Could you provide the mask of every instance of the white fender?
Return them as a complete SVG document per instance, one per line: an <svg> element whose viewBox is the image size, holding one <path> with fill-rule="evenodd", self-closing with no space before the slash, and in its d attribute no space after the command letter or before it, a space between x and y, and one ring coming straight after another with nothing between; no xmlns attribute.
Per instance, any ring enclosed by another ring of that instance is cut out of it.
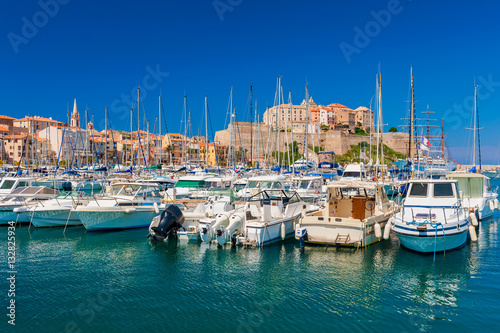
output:
<svg viewBox="0 0 500 333"><path fill-rule="evenodd" d="M477 236L476 232L475 227L471 225L470 227L469 225L469 232L471 240L475 242L476 240L477 242Z"/></svg>
<svg viewBox="0 0 500 333"><path fill-rule="evenodd" d="M284 222L282 222L281 225L281 236L282 240L285 240L286 236L286 226Z"/></svg>
<svg viewBox="0 0 500 333"><path fill-rule="evenodd" d="M380 224L379 223L375 223L374 226L374 231L375 235L377 238L381 238L382 237L382 233Z"/></svg>
<svg viewBox="0 0 500 333"><path fill-rule="evenodd" d="M158 205L155 201L153 205L156 215L157 214L159 214L159 210Z"/></svg>
<svg viewBox="0 0 500 333"><path fill-rule="evenodd" d="M494 201L494 206L497 211L499 208L499 200L495 198Z"/></svg>
<svg viewBox="0 0 500 333"><path fill-rule="evenodd" d="M494 211L495 209L494 202L493 200L489 200L489 207L491 211Z"/></svg>
<svg viewBox="0 0 500 333"><path fill-rule="evenodd" d="M391 227L393 219L394 218L390 218L386 224L384 228L383 238L386 240L389 239L390 235Z"/></svg>
<svg viewBox="0 0 500 333"><path fill-rule="evenodd" d="M471 212L469 215L471 222L472 226L476 227L478 224L477 218L476 217L475 212Z"/></svg>
<svg viewBox="0 0 500 333"><path fill-rule="evenodd" d="M136 209L134 208L127 208L126 210L125 208L125 213L130 214L135 213L136 211Z"/></svg>

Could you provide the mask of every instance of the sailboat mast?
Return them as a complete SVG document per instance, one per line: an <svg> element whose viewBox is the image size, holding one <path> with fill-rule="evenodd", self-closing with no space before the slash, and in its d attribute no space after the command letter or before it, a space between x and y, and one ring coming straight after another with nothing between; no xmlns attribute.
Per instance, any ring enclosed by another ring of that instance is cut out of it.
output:
<svg viewBox="0 0 500 333"><path fill-rule="evenodd" d="M205 137L206 141L205 152L205 165L208 166L208 153L209 149L208 130L208 107L207 96L205 96ZM215 142L214 144L214 153L215 151Z"/></svg>
<svg viewBox="0 0 500 333"><path fill-rule="evenodd" d="M133 146L132 141L133 123L133 108L131 108L130 111L130 163L131 167L133 163Z"/></svg>
<svg viewBox="0 0 500 333"><path fill-rule="evenodd" d="M161 166L162 160L162 147L161 130L161 125L162 127L161 118L161 94L159 97L159 121L158 125L159 129L159 138L160 142L159 157L159 163Z"/></svg>
<svg viewBox="0 0 500 333"><path fill-rule="evenodd" d="M381 73L379 73L379 110L380 130L380 147L382 171L382 179L384 174L383 170L384 162L384 154L383 133L383 117L382 96L382 84Z"/></svg>
<svg viewBox="0 0 500 333"><path fill-rule="evenodd" d="M139 166L140 157L139 159L140 145L140 121L140 87L138 87L137 90L137 148L137 163Z"/></svg>
<svg viewBox="0 0 500 333"><path fill-rule="evenodd" d="M473 144L473 166L476 166L476 144L477 126L477 121L476 117L477 113L477 86L475 86L474 100L473 119Z"/></svg>
<svg viewBox="0 0 500 333"><path fill-rule="evenodd" d="M253 112L252 108L253 104L253 97L252 86L250 86L250 135L251 139L250 144L250 165L252 168L253 164Z"/></svg>
<svg viewBox="0 0 500 333"><path fill-rule="evenodd" d="M107 167L108 163L108 144L107 137L108 139L107 121L107 107L105 107L105 167Z"/></svg>
<svg viewBox="0 0 500 333"><path fill-rule="evenodd" d="M414 123L414 93L413 72L413 68L411 65L411 96L410 107L409 128L409 158L412 158L413 156L414 133L413 125Z"/></svg>
<svg viewBox="0 0 500 333"><path fill-rule="evenodd" d="M305 135L305 144L304 151L306 156L304 156L306 159L306 166L308 166L309 157L308 146L308 135L309 115L309 99L308 86L307 82L305 87L306 105L306 116Z"/></svg>
<svg viewBox="0 0 500 333"><path fill-rule="evenodd" d="M290 153L289 151L289 155L291 155L290 162L291 163L290 165L292 168L292 175L294 175L295 174L294 163L295 156L294 151L293 131L293 127L292 108L292 99L291 90L289 90L289 97L288 99L289 103L290 123L291 141L292 149Z"/></svg>

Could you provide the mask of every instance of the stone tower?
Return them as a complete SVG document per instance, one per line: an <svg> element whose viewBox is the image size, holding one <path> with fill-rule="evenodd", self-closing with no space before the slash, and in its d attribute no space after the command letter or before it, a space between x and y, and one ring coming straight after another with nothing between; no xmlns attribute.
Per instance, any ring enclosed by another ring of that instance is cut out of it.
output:
<svg viewBox="0 0 500 333"><path fill-rule="evenodd" d="M79 114L77 110L76 97L74 101L74 106L73 111L71 115L71 126L73 127L80 128L80 118Z"/></svg>

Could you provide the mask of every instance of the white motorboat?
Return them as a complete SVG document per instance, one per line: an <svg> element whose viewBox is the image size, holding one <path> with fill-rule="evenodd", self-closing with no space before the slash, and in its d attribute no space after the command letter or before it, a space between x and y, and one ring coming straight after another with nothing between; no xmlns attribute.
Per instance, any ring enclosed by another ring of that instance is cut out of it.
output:
<svg viewBox="0 0 500 333"><path fill-rule="evenodd" d="M42 202L40 202L36 205L25 206L14 209L15 213L19 214L21 220L28 218L27 219L36 227L56 227L75 226L82 225L82 223L76 214L72 213L72 208L88 205L90 198L82 192L63 192L53 199Z"/></svg>
<svg viewBox="0 0 500 333"><path fill-rule="evenodd" d="M367 180L367 173L365 168L363 164L360 164L356 163L354 164L350 164L346 166L341 177L340 178L341 182L343 180L355 180L362 181Z"/></svg>
<svg viewBox="0 0 500 333"><path fill-rule="evenodd" d="M309 202L316 202L321 197L325 195L327 187L323 185L323 177L318 175L308 175L300 177L292 177L292 183L291 190L295 190L302 200Z"/></svg>
<svg viewBox="0 0 500 333"><path fill-rule="evenodd" d="M328 198L325 208L301 218L296 229L295 238L301 241L301 247L305 244L314 244L363 247L382 240L382 231L390 217L394 214L397 208L394 202L388 200L384 187L373 182L348 180L335 182L328 185Z"/></svg>
<svg viewBox="0 0 500 333"><path fill-rule="evenodd" d="M161 203L160 187L153 183L116 183L111 185L111 189L107 195L90 201L87 206L78 206L71 211L77 216L88 231L111 230L137 228L146 227L150 225L152 219L159 214L160 210L164 209L165 205Z"/></svg>
<svg viewBox="0 0 500 333"><path fill-rule="evenodd" d="M452 173L447 175L447 179L453 179L458 181L459 194L463 207L468 208L470 211L477 212L477 217L480 221L494 215L494 210L499 208L497 197L497 193L492 191L489 178L481 174L473 173Z"/></svg>
<svg viewBox="0 0 500 333"><path fill-rule="evenodd" d="M475 229L470 223L468 209L463 207L459 195L457 180L438 180L429 179L425 180L410 180L407 196L403 203L400 211L393 217L391 222L384 231L384 238L388 238L391 229L398 237L402 246L414 251L425 253L440 252L458 248L465 244L471 227L471 235L475 235Z"/></svg>
<svg viewBox="0 0 500 333"><path fill-rule="evenodd" d="M213 175L201 174L199 175L191 175L180 177L174 187L167 190L167 197L171 200L179 199L188 197L194 192L199 190L203 188L207 179L213 177Z"/></svg>
<svg viewBox="0 0 500 333"><path fill-rule="evenodd" d="M221 228L221 232L216 238L219 245L223 245L229 242L246 246L263 246L274 242L281 241L293 237L295 225L302 214L308 210L317 209L317 206L312 206L303 202L296 192L281 190L264 190L249 198L246 203L244 209L240 212L235 212L229 219L229 225L225 228Z"/></svg>
<svg viewBox="0 0 500 333"><path fill-rule="evenodd" d="M0 182L0 198L8 194L12 193L16 188L21 187L33 186L35 185L35 181L33 178L29 177L3 177Z"/></svg>
<svg viewBox="0 0 500 333"><path fill-rule="evenodd" d="M17 213L18 208L34 206L43 201L49 200L59 194L59 191L43 186L26 186L24 187L18 187L12 191L9 195L4 196L0 201L0 225L5 225L12 221L16 221L19 223L30 223L30 216L24 215L19 216Z"/></svg>
<svg viewBox="0 0 500 333"><path fill-rule="evenodd" d="M286 176L278 175L269 175L265 176L258 176L252 177L248 179L247 184L244 188L237 192L237 198L248 198L253 196L259 193L260 191L269 189L270 190L284 190L285 188L284 182L287 180Z"/></svg>

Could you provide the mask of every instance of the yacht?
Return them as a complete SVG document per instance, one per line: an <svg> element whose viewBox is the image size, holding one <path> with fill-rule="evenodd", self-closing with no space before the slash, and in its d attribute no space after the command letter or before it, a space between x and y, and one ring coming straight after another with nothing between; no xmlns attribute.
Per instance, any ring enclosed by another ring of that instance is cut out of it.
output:
<svg viewBox="0 0 500 333"><path fill-rule="evenodd" d="M428 179L424 180L410 180L408 194L402 205L401 210L393 217L391 222L384 232L384 238L389 238L389 229L393 231L399 239L402 246L411 250L424 253L440 252L458 248L465 244L469 233L469 228L474 229L470 224L468 209L463 207L459 196L458 181L449 179ZM475 234L475 229L470 232Z"/></svg>
<svg viewBox="0 0 500 333"><path fill-rule="evenodd" d="M88 231L111 230L137 228L149 226L153 217L159 214L160 210L165 208L165 204L161 204L161 187L153 183L116 183L111 185L108 193L102 197L95 197L85 206L78 206L72 209L72 213L77 216Z"/></svg>
<svg viewBox="0 0 500 333"><path fill-rule="evenodd" d="M396 203L388 200L384 187L373 182L348 180L331 183L328 187L327 202L325 208L307 215L300 219L296 229L295 238L300 240L302 247L306 244L315 244L360 247L364 247L382 240L382 231L390 217L397 211Z"/></svg>

